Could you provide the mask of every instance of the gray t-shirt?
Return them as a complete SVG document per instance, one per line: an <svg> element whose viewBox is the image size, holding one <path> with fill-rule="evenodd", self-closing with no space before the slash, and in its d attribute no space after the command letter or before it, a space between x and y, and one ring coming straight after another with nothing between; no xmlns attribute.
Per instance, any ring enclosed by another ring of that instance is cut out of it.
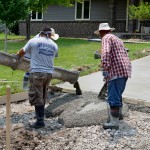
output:
<svg viewBox="0 0 150 150"><path fill-rule="evenodd" d="M46 37L40 37L38 38L34 38L30 39L27 43L23 48L23 49L25 53L29 53L31 54L30 67L30 73L37 72L53 73L54 69L54 60L55 56L58 51L58 47L56 43L50 39Z"/></svg>

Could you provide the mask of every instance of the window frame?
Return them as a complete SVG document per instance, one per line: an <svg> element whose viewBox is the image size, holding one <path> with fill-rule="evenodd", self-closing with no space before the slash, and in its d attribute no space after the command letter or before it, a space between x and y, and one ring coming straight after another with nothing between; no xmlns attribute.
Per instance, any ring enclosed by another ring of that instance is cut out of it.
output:
<svg viewBox="0 0 150 150"><path fill-rule="evenodd" d="M31 13L31 20L34 21L42 21L43 20L43 16L43 12L41 12L41 16L42 18L40 19L38 19L38 13L40 13L40 12L36 12L36 19L34 19L32 18L32 14L33 10Z"/></svg>
<svg viewBox="0 0 150 150"><path fill-rule="evenodd" d="M77 17L77 3L79 2L75 1L75 20L91 20L90 19L91 14L90 16L91 12L91 0L84 0L82 3L81 1L82 5L82 12L81 16L83 16L79 19ZM89 1L89 18L84 18L84 3L85 1Z"/></svg>

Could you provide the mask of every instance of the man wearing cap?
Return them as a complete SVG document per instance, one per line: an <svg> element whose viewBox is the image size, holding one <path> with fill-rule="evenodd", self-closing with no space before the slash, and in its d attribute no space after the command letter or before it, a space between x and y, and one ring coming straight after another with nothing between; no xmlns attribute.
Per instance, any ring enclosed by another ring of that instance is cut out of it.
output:
<svg viewBox="0 0 150 150"><path fill-rule="evenodd" d="M44 119L44 111L45 103L47 95L47 88L52 78L52 75L54 71L54 60L55 56L58 52L58 48L57 44L51 39L57 40L59 37L57 33L56 35L54 29L48 27L44 27L40 33L38 38L34 38L30 39L24 47L17 53L19 56L23 56L28 53L29 53L31 57L30 64L30 75L29 79L30 83L28 95L29 97L29 101L32 106L35 106L36 122L28 125L32 128L41 128L45 126Z"/></svg>
<svg viewBox="0 0 150 150"><path fill-rule="evenodd" d="M94 32L96 34L101 36L102 40L101 64L104 78L105 81L108 82L108 95L107 101L109 105L108 119L106 123L104 123L103 128L106 129L118 129L119 127L119 119L123 119L122 112L122 95L125 89L127 80L131 75L131 63L128 57L127 51L126 51L123 43L121 39L120 39L116 36L110 33L115 29L109 27L108 23L100 23L99 28L98 30Z"/></svg>

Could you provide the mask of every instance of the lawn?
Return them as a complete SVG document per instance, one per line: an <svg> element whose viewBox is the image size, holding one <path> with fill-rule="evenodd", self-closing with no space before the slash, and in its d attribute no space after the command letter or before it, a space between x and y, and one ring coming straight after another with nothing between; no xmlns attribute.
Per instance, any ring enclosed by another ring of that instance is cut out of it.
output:
<svg viewBox="0 0 150 150"><path fill-rule="evenodd" d="M89 42L88 40L82 39L76 39L58 38L60 39L55 42L58 44L59 50L59 57L55 59L55 66L57 66L70 70L76 70L79 68L83 68L83 71L81 71L80 76L82 76L99 70L100 69L99 64L100 64L100 60L98 59L94 59L93 55L95 51L101 47L99 42ZM14 93L22 91L22 80L24 72L19 70L13 71L10 67L0 66L0 80L5 79L8 81L16 81L18 82L9 83L10 84L12 93ZM150 47L150 44L128 44L130 43L124 45L130 50L129 52L129 56L131 60L133 60L144 56L144 54L139 55L138 51L139 52ZM15 53L21 48L25 45L26 41L23 39L26 37L18 36L10 36L9 39L22 39L19 41L8 41L8 53ZM0 95L4 95L6 86L8 83L0 83ZM0 51L4 51L4 36L0 34ZM52 84L55 84L59 81L53 80L52 79Z"/></svg>

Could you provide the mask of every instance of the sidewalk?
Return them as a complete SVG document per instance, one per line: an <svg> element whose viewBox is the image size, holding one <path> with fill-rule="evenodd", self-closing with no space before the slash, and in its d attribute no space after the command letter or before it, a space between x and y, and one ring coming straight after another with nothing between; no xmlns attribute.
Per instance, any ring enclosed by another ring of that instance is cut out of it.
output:
<svg viewBox="0 0 150 150"><path fill-rule="evenodd" d="M146 57L132 61L132 78L129 79L125 90L123 96L126 100L127 102L132 103L139 104L143 104L147 106L150 106L150 56L146 56ZM82 91L89 91L97 93L99 93L99 92L102 87L104 83L103 80L102 73L100 70L99 72L93 73L89 75L81 77L79 77L78 82L79 80L80 87ZM74 89L72 84L71 84L67 82L66 83L60 84L58 85L63 88Z"/></svg>

